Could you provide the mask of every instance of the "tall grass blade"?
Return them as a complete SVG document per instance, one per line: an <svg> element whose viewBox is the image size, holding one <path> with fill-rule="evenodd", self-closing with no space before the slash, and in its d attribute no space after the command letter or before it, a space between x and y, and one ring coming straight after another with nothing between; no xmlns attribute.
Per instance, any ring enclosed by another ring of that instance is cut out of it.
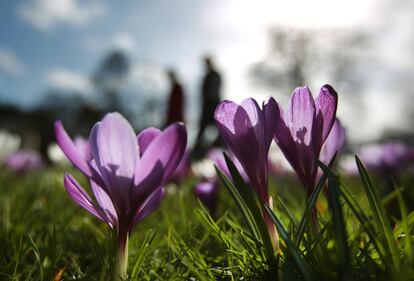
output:
<svg viewBox="0 0 414 281"><path fill-rule="evenodd" d="M369 201L373 214L374 219L385 241L384 240L386 254L390 256L392 263L391 265L394 273L399 271L399 256L396 244L394 240L393 235L391 229L391 225L387 216L384 206L383 206L379 195L377 190L373 187L371 181L365 168L359 158L355 156L357 166L359 173L364 189Z"/></svg>
<svg viewBox="0 0 414 281"><path fill-rule="evenodd" d="M405 202L401 193L401 189L400 188L396 188L397 196L399 204L401 216L401 227L404 233L404 251L406 256L408 260L407 264L411 264L413 256L412 255L412 245L411 226L409 225L408 218L408 213L407 208Z"/></svg>
<svg viewBox="0 0 414 281"><path fill-rule="evenodd" d="M304 215L303 215L299 224L296 236L295 243L298 248L302 240L305 230L306 226L308 223L311 216L311 212L315 207L318 197L323 188L324 188L327 177L324 173L319 180L308 201L305 210ZM336 158L336 153L331 160L328 166L330 168L332 167L334 162Z"/></svg>
<svg viewBox="0 0 414 281"><path fill-rule="evenodd" d="M215 166L216 171L223 184L229 191L239 209L246 224L253 236L254 237L259 241L260 241L260 237L258 229L256 223L255 223L252 215L251 212L241 196L238 190L233 184L226 176L223 172L221 172L219 168Z"/></svg>
<svg viewBox="0 0 414 281"><path fill-rule="evenodd" d="M340 200L340 194L338 184L336 177L322 162L318 161L318 164L328 178L328 192L330 211L331 211L335 237L335 245L337 252L339 260L340 270L340 280L352 280L351 272L352 272L351 260L349 250L347 233L341 205Z"/></svg>
<svg viewBox="0 0 414 281"><path fill-rule="evenodd" d="M359 222L363 230L365 230L369 237L371 242L377 251L383 261L385 261L389 258L386 256L384 248L371 221L365 213L360 205L351 193L348 187L341 183L341 194L343 199L354 215Z"/></svg>
<svg viewBox="0 0 414 281"><path fill-rule="evenodd" d="M154 239L156 234L155 230L150 229L147 233L147 234L139 250L138 251L137 255L131 274L131 280L135 280L137 279L143 263L147 248L149 247Z"/></svg>
<svg viewBox="0 0 414 281"><path fill-rule="evenodd" d="M290 238L288 233L282 223L271 208L265 203L265 208L276 227L277 230L281 238L285 241L286 245L286 250L295 262L301 274L305 280L309 281L314 280L313 275L314 275L311 270L310 266L308 264L303 258L301 254L299 249L298 249ZM286 271L285 274L289 274Z"/></svg>
<svg viewBox="0 0 414 281"><path fill-rule="evenodd" d="M252 215L253 219L256 224L258 232L263 243L265 251L267 261L270 262L274 260L274 252L271 240L265 223L263 217L263 215L257 204L258 201L256 193L249 187L247 185L244 181L233 162L232 162L228 156L224 153L224 157L228 168L233 179L235 184L238 188L239 193Z"/></svg>

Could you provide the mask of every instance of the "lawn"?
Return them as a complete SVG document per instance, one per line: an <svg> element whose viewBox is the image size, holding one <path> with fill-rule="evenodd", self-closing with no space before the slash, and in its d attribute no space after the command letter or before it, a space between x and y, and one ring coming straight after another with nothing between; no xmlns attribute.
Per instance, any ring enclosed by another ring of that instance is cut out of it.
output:
<svg viewBox="0 0 414 281"><path fill-rule="evenodd" d="M130 238L129 253L128 280L414 280L414 269L412 255L412 228L414 216L407 207L411 205L409 186L413 179L409 174L400 178L400 182L407 184L390 191L381 179L374 176L370 184L364 175L360 177L330 177L333 192L320 191L316 204L319 215L319 229L305 222L302 235L300 223L306 208L305 195L299 182L294 176L272 176L270 180L270 192L274 197L274 211L280 224L278 228L281 247L270 261L264 253L264 245L250 230L249 226L226 186L220 184L217 210L211 216L194 195L193 187L197 179L190 176L179 185L171 184L167 186L165 198L159 209L137 225ZM17 175L4 170L0 173L0 249L0 280L107 280L110 275L110 266L113 262L111 243L114 235L105 224L90 215L71 201L63 187L63 176L65 171L72 171L83 184L85 177L69 168L48 168L43 171ZM382 202L375 200L380 193Z"/></svg>

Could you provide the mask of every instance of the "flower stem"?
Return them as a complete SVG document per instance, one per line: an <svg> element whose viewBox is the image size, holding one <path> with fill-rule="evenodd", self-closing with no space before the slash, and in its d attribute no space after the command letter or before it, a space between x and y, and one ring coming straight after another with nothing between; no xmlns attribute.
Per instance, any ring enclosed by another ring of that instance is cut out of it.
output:
<svg viewBox="0 0 414 281"><path fill-rule="evenodd" d="M265 210L263 213L264 218L269 234L274 250L277 252L279 251L279 239L277 231L275 226L272 220L269 215ZM270 195L268 202L269 205L272 210L273 210L273 199Z"/></svg>
<svg viewBox="0 0 414 281"><path fill-rule="evenodd" d="M117 233L117 245L114 274L113 277L113 281L118 281L125 280L127 277L128 255L128 249L129 231L121 229L119 229Z"/></svg>

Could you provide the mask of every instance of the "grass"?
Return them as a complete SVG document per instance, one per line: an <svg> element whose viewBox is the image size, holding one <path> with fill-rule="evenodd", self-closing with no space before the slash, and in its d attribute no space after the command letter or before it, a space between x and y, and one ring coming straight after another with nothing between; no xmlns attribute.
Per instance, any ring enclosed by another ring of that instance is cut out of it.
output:
<svg viewBox="0 0 414 281"><path fill-rule="evenodd" d="M212 217L195 197L192 188L195 178L188 178L179 186L168 186L165 199L160 208L136 227L130 240L129 251L129 280L375 280L414 280L414 268L412 236L414 221L414 214L409 207L413 205L411 185L413 179L410 175L400 178L400 185L391 190L378 178L372 177L359 162L360 178L339 177L328 169L326 175L330 192L322 188L318 189L311 204L315 204L319 212L320 229L316 231L306 218L310 210L298 181L294 177L270 178L270 189L274 199L275 209L267 210L273 217L281 238L281 250L270 259L266 235L262 233L263 226L258 221L256 200L248 199L248 190L240 189L241 182L235 182L239 191L238 203L223 184L220 189L218 209ZM49 168L43 171L18 176L3 170L0 175L0 280L108 280L112 233L103 222L97 220L71 201L63 188L63 169ZM84 179L81 175L74 172L78 180Z"/></svg>

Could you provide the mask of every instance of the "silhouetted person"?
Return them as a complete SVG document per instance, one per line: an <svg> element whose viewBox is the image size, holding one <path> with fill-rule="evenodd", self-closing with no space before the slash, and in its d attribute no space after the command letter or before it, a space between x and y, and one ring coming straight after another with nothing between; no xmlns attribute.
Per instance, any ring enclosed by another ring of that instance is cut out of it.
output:
<svg viewBox="0 0 414 281"><path fill-rule="evenodd" d="M204 78L201 91L202 105L202 110L200 119L199 124L199 129L195 144L194 151L196 153L195 157L200 156L205 153L204 152L205 147L202 142L203 142L203 136L206 129L209 125L215 126L214 114L216 107L220 101L221 76L220 75L215 68L212 59L209 57L205 57L204 61L206 69L206 74ZM218 138L211 144L216 146L218 143Z"/></svg>
<svg viewBox="0 0 414 281"><path fill-rule="evenodd" d="M170 124L177 121L184 122L184 96L183 89L177 78L176 73L172 70L168 71L169 80L170 78L171 88L168 103L166 122L166 126Z"/></svg>

